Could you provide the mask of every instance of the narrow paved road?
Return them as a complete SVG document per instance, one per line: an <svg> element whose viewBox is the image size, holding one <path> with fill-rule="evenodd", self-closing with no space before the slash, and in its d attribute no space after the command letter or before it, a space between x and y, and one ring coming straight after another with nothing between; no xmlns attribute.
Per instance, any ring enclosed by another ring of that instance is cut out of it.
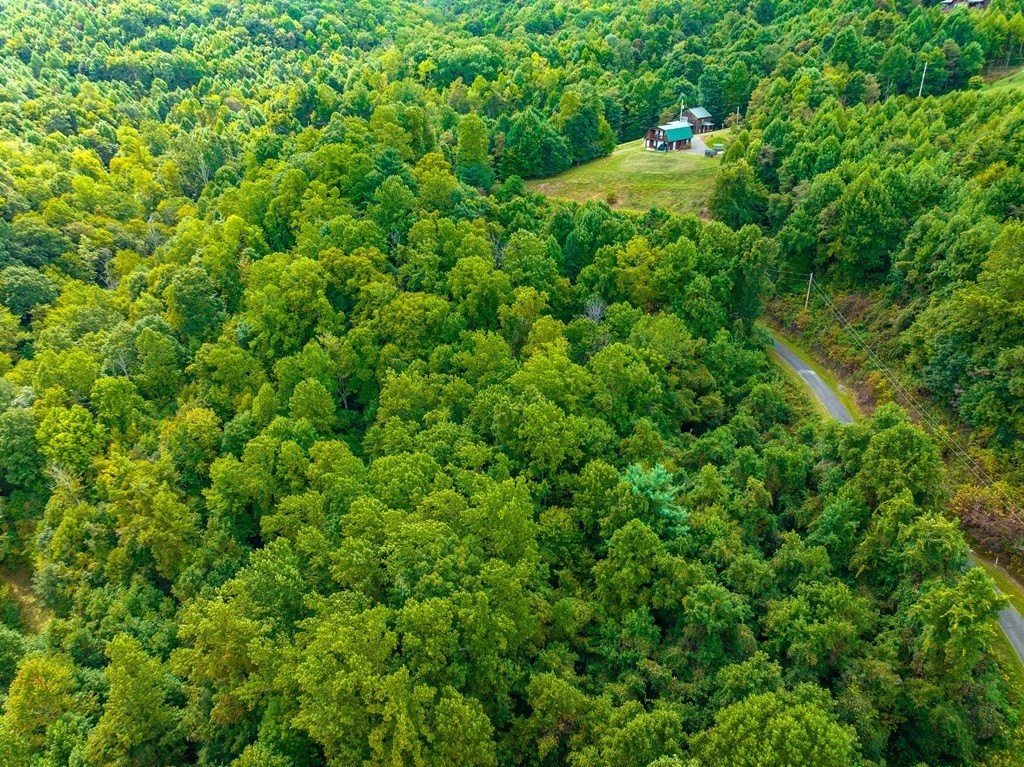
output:
<svg viewBox="0 0 1024 767"><path fill-rule="evenodd" d="M683 150L688 153L698 155L703 157L707 148L715 143L721 143L721 136L728 131L719 130L702 134L695 134L692 139L690 148Z"/></svg>
<svg viewBox="0 0 1024 767"><path fill-rule="evenodd" d="M1010 642L1022 664L1024 664L1024 619L1013 605L1009 605L999 613L998 620L1000 626Z"/></svg>
<svg viewBox="0 0 1024 767"><path fill-rule="evenodd" d="M816 372L811 369L788 347L773 334L774 350L787 366L797 373L814 395L825 408L829 415L842 423L848 424L853 422L852 415L836 393Z"/></svg>
<svg viewBox="0 0 1024 767"><path fill-rule="evenodd" d="M704 137L700 134L695 134L691 141L691 145L688 149L684 150L688 153L698 155L704 157L707 146Z"/></svg>
<svg viewBox="0 0 1024 767"><path fill-rule="evenodd" d="M815 396L822 404L830 416L845 424L853 423L852 415L831 387L776 336L772 334L775 352L786 365L798 374ZM998 621L1001 628L1013 647L1022 665L1024 665L1024 618L1013 605L1008 605L999 613Z"/></svg>

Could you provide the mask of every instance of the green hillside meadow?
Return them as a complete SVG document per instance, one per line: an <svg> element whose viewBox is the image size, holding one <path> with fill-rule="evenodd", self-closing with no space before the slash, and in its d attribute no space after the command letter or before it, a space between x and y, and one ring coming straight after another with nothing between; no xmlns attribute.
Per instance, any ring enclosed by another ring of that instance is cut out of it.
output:
<svg viewBox="0 0 1024 767"><path fill-rule="evenodd" d="M528 182L527 189L555 198L579 202L606 201L615 210L645 211L656 207L680 214L697 214L706 209L720 160L684 152L660 152L644 149L640 140L618 145L610 155L570 169L555 176Z"/></svg>

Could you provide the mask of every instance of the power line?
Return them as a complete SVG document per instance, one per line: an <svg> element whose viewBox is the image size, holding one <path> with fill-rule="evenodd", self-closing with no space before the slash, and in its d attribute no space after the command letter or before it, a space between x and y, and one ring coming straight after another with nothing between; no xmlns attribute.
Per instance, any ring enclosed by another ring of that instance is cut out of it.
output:
<svg viewBox="0 0 1024 767"><path fill-rule="evenodd" d="M808 281L809 292L812 287L816 294L820 296L839 325L852 339L856 345L866 356L924 423L929 432L943 443L966 469L985 487L995 492L1000 499L1005 502L1012 517L1024 525L1024 517L1013 500L983 468L979 467L969 453L948 432L945 427L928 413L925 407L901 381L893 371L881 360L813 277L813 273L802 273L786 269L778 268L774 270L779 277L791 280Z"/></svg>
<svg viewBox="0 0 1024 767"><path fill-rule="evenodd" d="M820 296L829 311L842 328L885 378L904 399L925 424L931 434L939 438L966 469L987 488L994 491L1006 504L1011 516L1018 522L1024 524L1024 517L1013 500L982 467L978 466L971 456L945 428L926 411L925 407L899 379L893 371L882 361L813 277L806 274L802 277L808 277L809 289L813 288L816 295Z"/></svg>

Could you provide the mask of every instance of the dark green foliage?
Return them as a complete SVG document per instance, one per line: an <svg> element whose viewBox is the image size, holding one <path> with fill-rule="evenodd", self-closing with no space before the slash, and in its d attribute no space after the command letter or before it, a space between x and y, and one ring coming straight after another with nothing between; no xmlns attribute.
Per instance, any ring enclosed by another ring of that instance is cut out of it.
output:
<svg viewBox="0 0 1024 767"><path fill-rule="evenodd" d="M709 205L716 218L735 228L754 223L762 223L767 212L768 200L768 193L745 161L741 160L738 164L724 168L716 183L715 189L709 201Z"/></svg>
<svg viewBox="0 0 1024 767"><path fill-rule="evenodd" d="M23 266L10 266L0 271L0 301L10 309L12 313L19 317L31 311L40 305L48 303L56 297L57 292L52 282L36 269Z"/></svg>
<svg viewBox="0 0 1024 767"><path fill-rule="evenodd" d="M37 479L41 464L36 433L38 425L32 410L22 407L11 407L0 414L0 475L5 482L14 487L30 487Z"/></svg>
<svg viewBox="0 0 1024 767"><path fill-rule="evenodd" d="M524 178L554 174L569 167L572 160L567 140L561 136L531 108L513 118L508 132L500 162L501 171L507 176L515 175Z"/></svg>
<svg viewBox="0 0 1024 767"><path fill-rule="evenodd" d="M14 678L18 665L26 651L26 638L16 630L7 625L0 625L0 689L7 689Z"/></svg>
<svg viewBox="0 0 1024 767"><path fill-rule="evenodd" d="M779 258L827 259L836 272L883 274L893 259L874 235L904 233L909 215L941 193L941 166L905 181L885 163L851 168L839 100L870 102L881 42L895 36L949 66L930 87L944 90L979 65L974 42L991 55L990 33L933 8L881 11L859 0L842 17L854 33L823 34L839 4L823 3L820 29L809 30L803 6L612 2L599 8L557 3L107 3L103 9L32 1L0 7L6 37L0 57L0 297L9 309L0 325L0 503L5 565L31 563L48 622L34 638L0 627L0 759L4 764L197 765L244 767L577 765L978 763L1014 722L991 650L991 619L1001 604L980 572L961 574L966 544L942 513L937 449L893 407L845 429L811 423L770 366L757 322ZM782 80L756 82L777 69L825 119L801 128L825 151L812 153L781 108L760 131L778 137L777 156L753 133L737 134L714 207L724 221L617 213L602 201L573 206L525 194L521 177L550 174L605 153L701 92L717 121L749 103L773 110ZM1019 180L1007 170L989 186L985 215L1011 215ZM804 231L774 232L776 222L815 221L827 209L835 228L827 253ZM992 318L974 295L951 344ZM1011 255L1017 240L982 227L973 239ZM993 375L1016 387L1017 347L1007 348ZM1015 163L996 142L963 162ZM979 414L1017 405L995 393L972 400ZM989 291L992 313L1014 297L1010 281ZM955 395L959 371L941 384Z"/></svg>
<svg viewBox="0 0 1024 767"><path fill-rule="evenodd" d="M865 330L890 363L904 364L912 379L994 445L1009 449L1024 431L1017 410L1015 365L1022 342L1018 296L1012 287L1018 275L1021 243L1021 154L1015 150L1021 113L1017 91L965 92L930 100L899 98L851 109L830 98L816 106L811 98L818 74L803 68L786 81L764 82L758 110L731 150L710 202L715 214L735 228L752 221L774 234L783 269L814 274L833 293L885 287L872 297ZM898 46L889 50L882 62L902 54Z"/></svg>
<svg viewBox="0 0 1024 767"><path fill-rule="evenodd" d="M712 115L712 119L716 124L721 123L732 110L738 106L730 104L726 93L725 80L726 72L719 66L713 65L705 68L700 77L697 84L698 90L697 96L698 100Z"/></svg>

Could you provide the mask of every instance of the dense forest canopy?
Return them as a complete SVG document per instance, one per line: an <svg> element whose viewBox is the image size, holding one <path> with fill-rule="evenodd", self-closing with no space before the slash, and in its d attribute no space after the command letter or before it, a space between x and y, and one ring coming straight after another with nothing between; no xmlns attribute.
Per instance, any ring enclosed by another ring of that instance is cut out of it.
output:
<svg viewBox="0 0 1024 767"><path fill-rule="evenodd" d="M1019 5L997 0L984 12L873 2L662 3L122 2L20 0L0 5L0 557L8 581L0 600L0 762L11 767L197 765L224 767L545 765L666 767L1004 764L1016 754L1020 713L992 653L998 598L944 507L947 496L936 446L893 405L849 427L819 423L770 366L759 319L779 265L816 264L877 279L898 267L908 286L947 278L924 248L954 234L958 194L984 212L975 241L1012 263L1019 231L1019 104L969 91L912 103L920 66L928 95L975 87L984 63L1012 55L1024 40ZM737 135L713 202L722 221L555 202L525 192L522 180L602 155L683 101L707 105L718 122L749 111L749 132ZM800 227L844 194L867 206L877 189L908 190L908 208L865 220L879 235L921 233L897 263L848 214L817 240ZM980 282L1003 263L976 250L949 271ZM28 621L15 575L30 572L45 615ZM970 151L958 151L933 117L970 129ZM969 165L991 181L956 178Z"/></svg>
<svg viewBox="0 0 1024 767"><path fill-rule="evenodd" d="M712 202L719 215L734 226L759 223L780 248L780 267L793 273L815 272L840 295L857 293L844 303L888 364L899 365L910 382L970 427L981 442L991 447L1010 478L1024 465L1024 401L1021 396L1024 337L1020 282L1024 235L1024 105L1020 90L966 91L928 99L896 98L870 106L845 107L816 70L802 69L789 78L765 81L754 94L748 127L731 149ZM1013 490L994 494L979 487L965 489L964 505L985 507L969 513L971 529L990 545L1020 559L1023 530ZM813 332L840 357L877 369L845 334L835 338L835 318L799 312L803 300L788 303L783 313Z"/></svg>

